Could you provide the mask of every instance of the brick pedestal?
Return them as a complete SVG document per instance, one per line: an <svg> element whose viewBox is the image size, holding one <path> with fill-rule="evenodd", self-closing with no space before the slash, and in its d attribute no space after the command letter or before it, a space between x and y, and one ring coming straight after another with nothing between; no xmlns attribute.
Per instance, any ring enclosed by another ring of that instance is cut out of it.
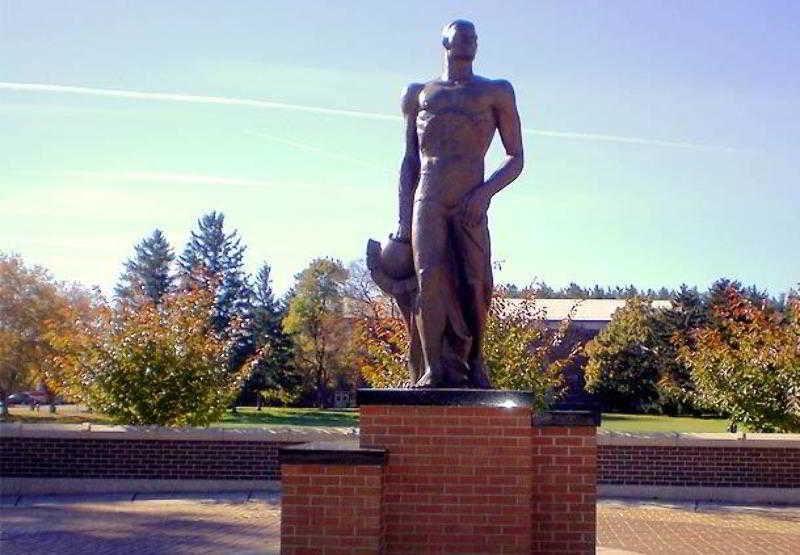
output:
<svg viewBox="0 0 800 555"><path fill-rule="evenodd" d="M597 451L596 442L596 424L594 415L555 411L535 416L532 429L533 491L531 511L532 553L541 554L589 554L595 552L596 532Z"/></svg>
<svg viewBox="0 0 800 555"><path fill-rule="evenodd" d="M385 474L383 505L386 528L386 553L530 553L531 446L531 407L525 398L508 399L510 407L441 405L406 405L414 400L367 393L361 396L361 445L385 447L390 452ZM403 404L371 404L395 401Z"/></svg>
<svg viewBox="0 0 800 555"><path fill-rule="evenodd" d="M474 554L595 553L596 448L594 414L578 411L553 411L533 416L531 394L522 392L468 390L361 390L358 395L361 414L359 447L351 446L349 458L372 457L372 464L344 464L329 452L326 459L311 463L314 447L290 447L281 451L284 490L282 532L282 553L470 553Z"/></svg>
<svg viewBox="0 0 800 555"><path fill-rule="evenodd" d="M373 555L382 551L383 525L381 515L381 502L385 451L377 449L366 450L349 443L312 443L281 449L282 484L281 553L285 555L351 555Z"/></svg>

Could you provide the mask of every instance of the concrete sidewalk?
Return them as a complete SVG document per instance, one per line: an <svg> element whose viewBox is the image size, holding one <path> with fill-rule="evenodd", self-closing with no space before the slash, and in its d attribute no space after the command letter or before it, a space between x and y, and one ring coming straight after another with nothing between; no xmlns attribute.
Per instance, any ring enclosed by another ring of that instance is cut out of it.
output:
<svg viewBox="0 0 800 555"><path fill-rule="evenodd" d="M157 554L161 553L194 554L232 553L249 555L279 553L280 495L276 493L234 492L222 494L139 494L91 496L52 496L3 498L0 510L0 552L4 555L75 554L110 555L118 553ZM603 500L598 505L598 552L604 555L645 554L763 553L768 554L797 553L800 542L800 507L753 507L704 504L668 504L637 501Z"/></svg>

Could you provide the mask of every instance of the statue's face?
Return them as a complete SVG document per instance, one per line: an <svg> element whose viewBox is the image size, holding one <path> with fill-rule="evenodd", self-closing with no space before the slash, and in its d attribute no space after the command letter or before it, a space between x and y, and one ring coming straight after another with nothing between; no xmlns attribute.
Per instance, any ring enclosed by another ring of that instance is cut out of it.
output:
<svg viewBox="0 0 800 555"><path fill-rule="evenodd" d="M477 50L477 35L474 28L470 25L455 25L449 28L445 36L446 41L445 46L448 52L448 56L452 58L468 60L474 60Z"/></svg>

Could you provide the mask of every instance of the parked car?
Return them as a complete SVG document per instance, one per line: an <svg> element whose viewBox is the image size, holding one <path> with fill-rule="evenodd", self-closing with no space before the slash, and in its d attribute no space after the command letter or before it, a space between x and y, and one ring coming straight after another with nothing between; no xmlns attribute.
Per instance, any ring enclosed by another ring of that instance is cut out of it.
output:
<svg viewBox="0 0 800 555"><path fill-rule="evenodd" d="M8 397L8 405L29 405L32 401L41 404L45 404L48 402L46 393L38 391L24 391L22 392L14 393Z"/></svg>
<svg viewBox="0 0 800 555"><path fill-rule="evenodd" d="M8 406L29 404L31 398L28 394L23 392L19 392L8 396L7 401Z"/></svg>

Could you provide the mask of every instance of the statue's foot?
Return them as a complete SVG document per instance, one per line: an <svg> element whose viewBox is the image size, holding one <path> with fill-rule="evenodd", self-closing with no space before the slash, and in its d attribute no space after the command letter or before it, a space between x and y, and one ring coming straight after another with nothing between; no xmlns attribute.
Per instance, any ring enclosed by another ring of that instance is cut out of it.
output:
<svg viewBox="0 0 800 555"><path fill-rule="evenodd" d="M486 389L491 389L492 387L488 370L485 364L482 360L475 360L470 362L470 370L469 383L471 388Z"/></svg>
<svg viewBox="0 0 800 555"><path fill-rule="evenodd" d="M413 388L432 388L436 386L433 375L430 371L426 371L416 382L413 386Z"/></svg>
<svg viewBox="0 0 800 555"><path fill-rule="evenodd" d="M470 386L470 381L466 373L456 367L445 362L439 371L426 370L413 386L415 388L461 388Z"/></svg>

